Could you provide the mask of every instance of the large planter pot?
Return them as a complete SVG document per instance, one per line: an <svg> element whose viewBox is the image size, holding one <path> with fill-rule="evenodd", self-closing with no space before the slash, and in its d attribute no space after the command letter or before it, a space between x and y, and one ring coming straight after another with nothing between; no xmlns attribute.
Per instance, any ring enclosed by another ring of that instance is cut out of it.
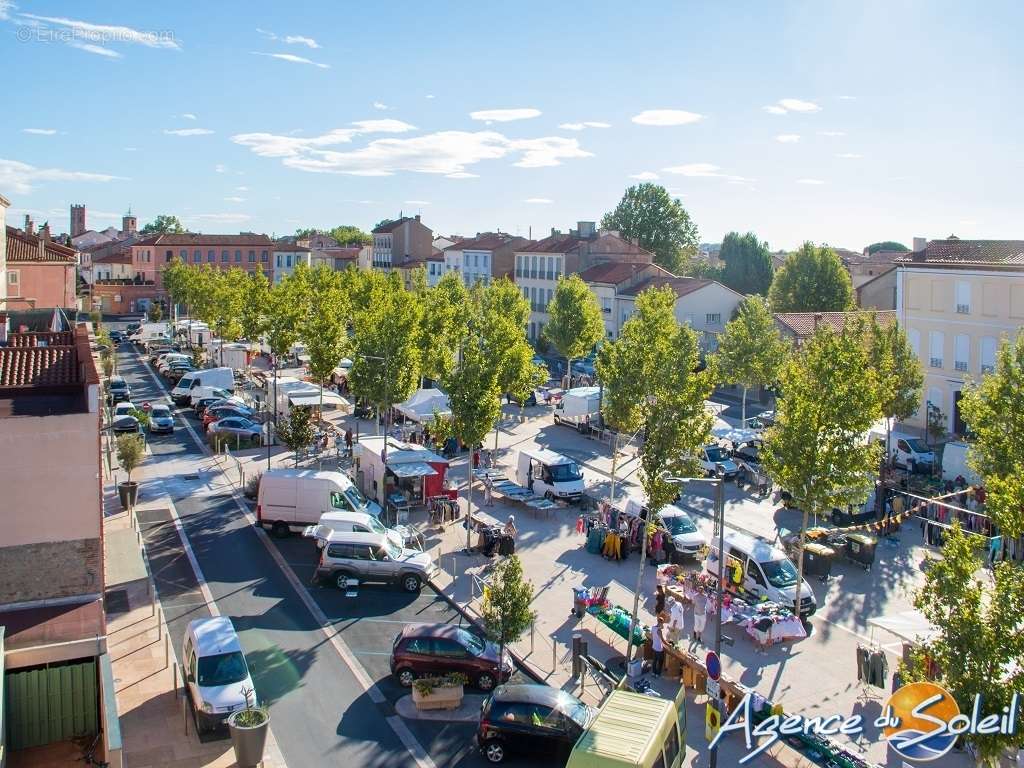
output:
<svg viewBox="0 0 1024 768"><path fill-rule="evenodd" d="M239 710L231 715L228 719L228 726L237 765L241 768L251 768L258 765L262 762L269 724L269 715L265 715L265 719L260 725L248 727L236 725L235 721L239 714L246 710Z"/></svg>
<svg viewBox="0 0 1024 768"><path fill-rule="evenodd" d="M436 687L428 694L421 694L414 685L412 693L413 702L418 710L447 710L456 709L461 705L464 694L464 685L448 687Z"/></svg>
<svg viewBox="0 0 1024 768"><path fill-rule="evenodd" d="M138 494L138 483L133 481L125 481L118 484L118 493L121 505L123 509L128 510L132 509L137 502Z"/></svg>

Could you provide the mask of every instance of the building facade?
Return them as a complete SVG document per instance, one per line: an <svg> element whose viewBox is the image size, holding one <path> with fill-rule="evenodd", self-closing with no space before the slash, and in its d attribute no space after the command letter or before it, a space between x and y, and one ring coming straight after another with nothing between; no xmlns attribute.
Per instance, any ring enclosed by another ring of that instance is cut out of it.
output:
<svg viewBox="0 0 1024 768"><path fill-rule="evenodd" d="M269 281L273 280L274 269L271 256L277 244L268 236L249 233L241 233L237 235L208 235L200 233L184 233L180 234L161 234L142 239L131 246L133 278L142 282L153 284L158 292L162 291L162 272L176 256L187 264L197 266L204 264L221 269L240 268L249 272L263 271Z"/></svg>
<svg viewBox="0 0 1024 768"><path fill-rule="evenodd" d="M910 343L921 362L926 377L919 410L905 423L923 431L930 406L948 433L963 435L965 430L959 406L962 391L969 380L975 381L994 370L997 349L1003 339L1014 341L1024 321L1024 241L988 240L933 239L897 267L896 283L897 311Z"/></svg>
<svg viewBox="0 0 1024 768"><path fill-rule="evenodd" d="M7 229L6 224L6 219L7 209L10 205L10 202L0 194L0 307L4 307L7 293L6 248Z"/></svg>
<svg viewBox="0 0 1024 768"><path fill-rule="evenodd" d="M3 309L55 307L78 309L77 287L78 258L75 250L52 241L46 226L38 235L5 225L5 281L6 293Z"/></svg>
<svg viewBox="0 0 1024 768"><path fill-rule="evenodd" d="M444 252L445 271L457 271L462 277L465 284L470 287L478 282L488 286L492 281L504 277L513 277L516 259L515 251L530 242L526 239L499 232L497 233L478 233L476 237L465 239L445 248Z"/></svg>
<svg viewBox="0 0 1024 768"><path fill-rule="evenodd" d="M313 251L309 248L299 245L283 243L279 243L274 246L273 255L273 273L272 282L276 284L281 282L285 277L293 274L295 268L301 263L311 268Z"/></svg>
<svg viewBox="0 0 1024 768"><path fill-rule="evenodd" d="M388 271L399 263L413 260L422 261L432 255L432 245L433 237L432 230L421 223L421 218L419 214L414 217L402 217L397 220L382 224L373 230L373 246L371 264L372 268Z"/></svg>

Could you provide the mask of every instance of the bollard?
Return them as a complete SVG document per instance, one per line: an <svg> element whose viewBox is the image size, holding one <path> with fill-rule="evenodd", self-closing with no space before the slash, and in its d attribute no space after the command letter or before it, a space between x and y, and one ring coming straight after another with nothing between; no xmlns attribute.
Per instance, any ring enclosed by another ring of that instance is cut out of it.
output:
<svg viewBox="0 0 1024 768"><path fill-rule="evenodd" d="M552 672L554 673L556 669L557 661L557 641L552 637Z"/></svg>
<svg viewBox="0 0 1024 768"><path fill-rule="evenodd" d="M169 634L164 634L165 646L165 668L169 667Z"/></svg>
<svg viewBox="0 0 1024 768"><path fill-rule="evenodd" d="M164 633L162 631L164 619L164 615L163 610L161 605L157 618L158 640L162 637Z"/></svg>
<svg viewBox="0 0 1024 768"><path fill-rule="evenodd" d="M572 679L576 679L580 677L581 673L581 664L580 657L582 642L582 635L575 632L572 636L572 643L571 648L572 652L571 663L571 675Z"/></svg>
<svg viewBox="0 0 1024 768"><path fill-rule="evenodd" d="M180 694L179 689L178 666L176 661L174 661L172 669L173 679L175 699L177 699Z"/></svg>

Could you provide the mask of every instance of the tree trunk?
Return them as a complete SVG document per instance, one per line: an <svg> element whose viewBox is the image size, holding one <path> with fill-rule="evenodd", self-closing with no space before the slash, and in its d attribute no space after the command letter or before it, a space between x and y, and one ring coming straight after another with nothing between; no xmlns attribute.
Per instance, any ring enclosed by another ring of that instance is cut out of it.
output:
<svg viewBox="0 0 1024 768"><path fill-rule="evenodd" d="M747 393L748 389L745 384L742 389L743 391L742 397L741 414L741 427L745 430L747 425L746 414L746 405Z"/></svg>
<svg viewBox="0 0 1024 768"><path fill-rule="evenodd" d="M473 473L473 453L476 449L471 446L467 475L468 479L467 494L467 505L466 528L467 532L466 539L466 549L467 555L471 550L471 538L472 528L471 521L472 499L473 482L474 478Z"/></svg>
<svg viewBox="0 0 1024 768"><path fill-rule="evenodd" d="M626 658L626 670L628 674L628 665L631 660L634 634L634 628L637 624L640 596L642 588L642 580L646 562L647 546L647 521L641 520L643 530L641 536L641 549L630 625L628 629L629 633ZM648 519L653 520L655 512L649 510ZM622 681L626 680L627 675L623 675Z"/></svg>
<svg viewBox="0 0 1024 768"><path fill-rule="evenodd" d="M884 466L889 468L892 454L891 447L891 418L886 416L886 434L885 451Z"/></svg>
<svg viewBox="0 0 1024 768"><path fill-rule="evenodd" d="M610 500L613 505L615 501L616 485L616 480L618 453L618 432L613 432L612 458L611 477Z"/></svg>
<svg viewBox="0 0 1024 768"><path fill-rule="evenodd" d="M567 368L566 372L567 382L569 385L566 389L571 388L571 383L572 375L571 366L572 358L567 356Z"/></svg>
<svg viewBox="0 0 1024 768"><path fill-rule="evenodd" d="M794 613L800 619L800 607L802 595L802 590L804 578L804 562L803 558L805 537L808 521L808 512L806 504L801 504L802 508L802 520L800 532L800 537L798 541L797 557L798 579L795 592L795 602Z"/></svg>

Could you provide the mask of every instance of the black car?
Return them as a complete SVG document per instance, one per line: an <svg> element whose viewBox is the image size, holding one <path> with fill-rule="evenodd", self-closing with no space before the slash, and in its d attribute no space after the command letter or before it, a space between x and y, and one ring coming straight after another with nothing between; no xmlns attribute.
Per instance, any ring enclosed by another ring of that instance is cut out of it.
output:
<svg viewBox="0 0 1024 768"><path fill-rule="evenodd" d="M112 341L116 344L120 344L124 339L125 335L122 331L118 330L111 330L108 335Z"/></svg>
<svg viewBox="0 0 1024 768"><path fill-rule="evenodd" d="M484 757L491 763L501 763L511 754L519 754L543 760L545 765L555 763L563 765L576 742L595 717L596 711L564 691L544 685L503 685L498 687L482 706L476 738L477 745Z"/></svg>
<svg viewBox="0 0 1024 768"><path fill-rule="evenodd" d="M111 405L115 405L120 402L130 401L131 397L131 392L129 386L123 377L119 376L112 376L108 385L108 400Z"/></svg>

